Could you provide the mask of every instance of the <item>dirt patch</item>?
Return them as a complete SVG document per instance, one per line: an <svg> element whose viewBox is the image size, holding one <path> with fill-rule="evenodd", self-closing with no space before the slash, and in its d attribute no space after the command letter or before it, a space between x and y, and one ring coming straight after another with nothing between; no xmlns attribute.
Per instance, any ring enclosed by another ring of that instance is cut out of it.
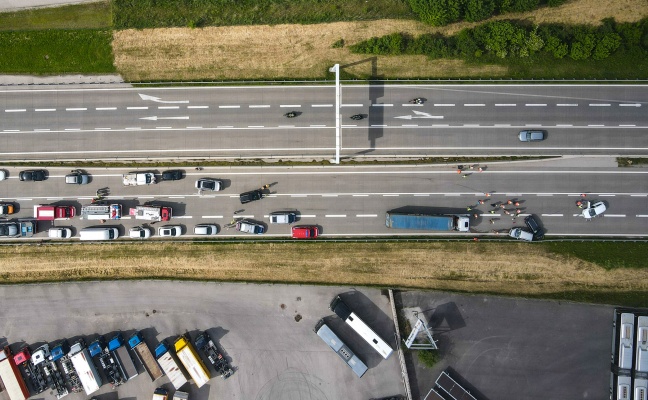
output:
<svg viewBox="0 0 648 400"><path fill-rule="evenodd" d="M500 66L469 66L459 60L428 60L422 56L407 56L373 57L351 54L347 48L331 48L332 44L342 38L348 46L374 36L380 36L395 32L403 32L415 35L434 33L452 34L476 24L460 23L440 28L435 28L415 21L403 20L374 21L302 25L212 27L201 29L175 28L115 31L113 45L116 67L125 79L132 81L209 79L222 80L294 78L324 78L329 67L336 63L343 65L356 64L346 68L348 72L362 78L371 76L396 77L457 77L506 76L507 68ZM576 0L556 8L545 8L532 12L499 16L494 19L529 19L537 23L554 22L599 24L603 18L613 16L619 21L635 22L648 14L648 2L644 0Z"/></svg>
<svg viewBox="0 0 648 400"><path fill-rule="evenodd" d="M567 290L623 292L648 290L648 270L622 269L607 271L600 267L573 257L566 258L547 252L540 247L514 243L496 244L470 243L334 243L282 244L276 243L254 244L168 244L156 243L120 244L107 246L97 245L60 246L3 246L0 250L0 283L102 279L172 278L177 279L203 279L224 281L275 282L365 285L492 292L518 295L550 293Z"/></svg>

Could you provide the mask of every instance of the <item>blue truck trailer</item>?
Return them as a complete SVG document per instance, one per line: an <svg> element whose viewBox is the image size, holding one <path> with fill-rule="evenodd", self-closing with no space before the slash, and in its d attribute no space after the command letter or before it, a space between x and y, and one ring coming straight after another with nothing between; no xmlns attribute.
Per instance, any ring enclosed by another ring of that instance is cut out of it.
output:
<svg viewBox="0 0 648 400"><path fill-rule="evenodd" d="M469 232L470 226L470 216L462 214L439 214L433 215L423 214L401 213L388 212L386 215L386 224L387 228L418 230L448 231Z"/></svg>

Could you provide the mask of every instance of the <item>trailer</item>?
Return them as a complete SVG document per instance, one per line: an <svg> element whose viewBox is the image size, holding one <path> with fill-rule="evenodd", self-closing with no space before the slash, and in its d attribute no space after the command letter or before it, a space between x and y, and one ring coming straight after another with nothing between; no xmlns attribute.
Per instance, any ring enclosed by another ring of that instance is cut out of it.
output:
<svg viewBox="0 0 648 400"><path fill-rule="evenodd" d="M73 218L76 214L76 208L73 206L66 206L44 205L34 205L34 218L39 221L44 221L65 220Z"/></svg>
<svg viewBox="0 0 648 400"><path fill-rule="evenodd" d="M26 377L31 387L31 391L37 394L44 392L48 387L46 380L41 370L31 362L31 352L30 347L26 346L13 356L14 362L22 371Z"/></svg>
<svg viewBox="0 0 648 400"><path fill-rule="evenodd" d="M137 206L134 208L130 208L129 215L133 216L137 219L141 220L158 221L169 221L172 216L172 208L158 205L145 205L143 206Z"/></svg>
<svg viewBox="0 0 648 400"><path fill-rule="evenodd" d="M157 387L159 388L156 388L153 395L152 400L167 400L168 398L168 392L165 388L161 387Z"/></svg>
<svg viewBox="0 0 648 400"><path fill-rule="evenodd" d="M30 395L28 388L16 365L9 346L7 346L0 350L0 376L10 400L26 400Z"/></svg>
<svg viewBox="0 0 648 400"><path fill-rule="evenodd" d="M63 371L66 376L70 391L73 393L78 393L84 390L78 374L72 362L70 355L67 354L60 358L61 367Z"/></svg>
<svg viewBox="0 0 648 400"><path fill-rule="evenodd" d="M173 400L188 400L188 396L189 397L187 392L180 391L176 391L173 396Z"/></svg>
<svg viewBox="0 0 648 400"><path fill-rule="evenodd" d="M36 224L31 220L14 220L0 223L0 237L10 237L14 238L23 237L32 237L36 231Z"/></svg>
<svg viewBox="0 0 648 400"><path fill-rule="evenodd" d="M388 212L386 215L386 226L389 228L399 229L420 230L447 231L451 231L468 232L470 228L470 216L466 214L439 214L433 215L406 213L398 213Z"/></svg>
<svg viewBox="0 0 648 400"><path fill-rule="evenodd" d="M81 211L80 218L86 220L117 220L121 218L122 214L122 207L120 204L94 203L95 204L85 205L81 207Z"/></svg>
<svg viewBox="0 0 648 400"><path fill-rule="evenodd" d="M161 367L170 380L175 389L181 388L187 381L186 375L182 370L171 353L168 344L164 341L155 348L155 356Z"/></svg>
<svg viewBox="0 0 648 400"><path fill-rule="evenodd" d="M152 381L155 381L164 375L162 370L144 340L140 332L136 332L128 341L129 346L134 352L140 363L144 366Z"/></svg>
<svg viewBox="0 0 648 400"><path fill-rule="evenodd" d="M208 359L220 376L224 379L226 379L231 376L234 372L233 370L225 358L218 349L218 348L210 337L206 331L197 336L194 342L196 347L206 354Z"/></svg>
<svg viewBox="0 0 648 400"><path fill-rule="evenodd" d="M101 378L97 371L90 355L84 341L80 340L72 346L69 355L71 361L86 394L89 395L99 390L99 389L102 384Z"/></svg>
<svg viewBox="0 0 648 400"><path fill-rule="evenodd" d="M136 377L138 373L136 368L126 346L122 335L119 332L108 344L108 350L116 357L118 362L121 366L126 380L130 380Z"/></svg>
<svg viewBox="0 0 648 400"><path fill-rule="evenodd" d="M156 182L155 174L151 172L135 172L131 173L122 175L123 179L123 186L139 186L146 185L155 184Z"/></svg>
<svg viewBox="0 0 648 400"><path fill-rule="evenodd" d="M208 382L210 378L209 372L202 361L198 356L194 348L189 340L186 336L182 335L174 342L175 351L180 360L187 370L197 386L199 388Z"/></svg>
<svg viewBox="0 0 648 400"><path fill-rule="evenodd" d="M96 340L91 343L88 349L91 357L97 357L100 365L103 370L104 374L113 387L119 386L127 381L127 377L120 362L108 348L103 336L99 336Z"/></svg>

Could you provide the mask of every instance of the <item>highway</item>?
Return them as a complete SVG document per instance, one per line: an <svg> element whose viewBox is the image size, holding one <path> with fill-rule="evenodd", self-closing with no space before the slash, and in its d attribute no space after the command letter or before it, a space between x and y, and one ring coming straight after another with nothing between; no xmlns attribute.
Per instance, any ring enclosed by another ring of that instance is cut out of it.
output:
<svg viewBox="0 0 648 400"><path fill-rule="evenodd" d="M295 210L300 216L298 224L319 225L324 237L362 236L439 235L444 233L387 229L385 225L385 212L391 210L411 212L478 214L471 218L471 232L463 235L467 238L479 233L505 235L512 226L524 226L523 218L513 218L491 204L511 200L520 202L520 206L511 205L504 209L513 213L519 207L522 217L532 214L539 218L549 237L559 235L596 236L647 236L648 196L647 169L586 166L598 160L576 158L562 161L535 161L482 165L482 172L465 168L465 178L456 172L456 166L415 165L337 167L208 167L201 171L190 168L185 169L187 175L183 180L142 187L123 187L120 175L130 170L108 169L87 170L92 174L92 183L83 186L65 185L63 177L69 169L49 168L49 180L42 182L20 182L17 178L19 168L6 168L10 178L0 183L0 199L4 202L19 203L18 213L11 217L27 218L33 216L33 204L75 205L78 213L82 204L89 204L98 188L108 187L110 191L107 201L122 204L125 216L121 221L108 221L107 226L122 225L121 233L143 221L131 219L127 209L148 202L172 206L174 216L168 224L181 224L186 233L192 234L194 225L200 223L215 223L223 228L219 236L251 236L224 227L236 218L252 219L266 224L269 236L290 237L290 228L285 225L267 225L270 211ZM580 199L605 201L608 209L602 218L586 221L574 203ZM225 185L224 191L199 194L194 187L195 180L201 177L223 178ZM266 185L271 184L267 198L243 205L239 201L239 193ZM56 226L78 228L97 225L98 221L84 221L76 219L55 221ZM38 238L45 238L50 222L40 221ZM167 224L159 221L153 228Z"/></svg>
<svg viewBox="0 0 648 400"><path fill-rule="evenodd" d="M335 131L334 86L128 88L95 88L71 89L52 87L0 91L0 157L7 160L147 159L210 158L234 159L243 158L308 159L333 157L335 153ZM342 157L390 157L484 155L647 155L648 151L648 112L648 92L645 85L382 85L342 87ZM528 127L547 130L547 140L537 143L522 143L516 138L519 131ZM424 105L408 104L414 96L427 99ZM289 119L282 116L289 111L298 111L299 117ZM366 119L354 121L348 117L362 113Z"/></svg>

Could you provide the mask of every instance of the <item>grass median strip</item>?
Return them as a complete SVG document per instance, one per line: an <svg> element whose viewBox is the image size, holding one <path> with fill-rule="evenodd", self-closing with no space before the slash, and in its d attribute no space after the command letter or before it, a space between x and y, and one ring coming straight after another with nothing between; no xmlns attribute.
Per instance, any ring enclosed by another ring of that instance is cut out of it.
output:
<svg viewBox="0 0 648 400"><path fill-rule="evenodd" d="M626 305L647 306L648 299L636 294L648 290L648 269L638 264L624 264L624 252L632 250L645 257L646 243L629 244L622 253L612 254L605 267L580 258L580 250L569 252L568 246L558 252L551 251L551 244L526 245L519 243L419 243L403 242L369 243L174 243L151 242L103 245L95 244L24 246L0 246L0 283L108 279L141 279L148 278L316 284L337 284L445 290L521 296L559 298L579 301L614 302L624 301ZM614 247L619 243L600 243L602 253L605 246Z"/></svg>
<svg viewBox="0 0 648 400"><path fill-rule="evenodd" d="M21 30L68 29L107 28L111 26L111 18L110 1L99 1L94 3L84 4L76 4L64 6L29 9L12 12L8 12L0 13L0 31Z"/></svg>

